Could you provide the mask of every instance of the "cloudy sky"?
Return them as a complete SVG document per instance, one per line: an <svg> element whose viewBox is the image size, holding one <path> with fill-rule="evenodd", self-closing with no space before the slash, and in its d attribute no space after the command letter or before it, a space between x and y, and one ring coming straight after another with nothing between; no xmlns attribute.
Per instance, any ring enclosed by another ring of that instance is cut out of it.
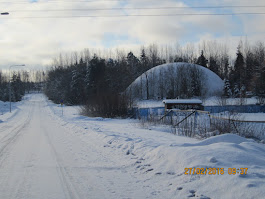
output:
<svg viewBox="0 0 265 199"><path fill-rule="evenodd" d="M9 15L0 15L0 69L6 69L13 64L26 64L28 68L41 67L48 66L51 62L52 58L57 56L61 52L81 51L85 48L103 48L114 49L119 48L132 50L138 49L143 45L148 45L153 43L160 44L170 44L177 43L184 45L191 43L197 44L205 40L215 40L220 42L224 42L234 48L236 47L240 39L247 39L251 42L260 41L264 42L265 28L265 2L261 0L161 0L36 0L32 1L22 0L0 0L0 12L9 12ZM264 14L246 15L214 15L217 14L234 14L237 13L264 13Z"/></svg>

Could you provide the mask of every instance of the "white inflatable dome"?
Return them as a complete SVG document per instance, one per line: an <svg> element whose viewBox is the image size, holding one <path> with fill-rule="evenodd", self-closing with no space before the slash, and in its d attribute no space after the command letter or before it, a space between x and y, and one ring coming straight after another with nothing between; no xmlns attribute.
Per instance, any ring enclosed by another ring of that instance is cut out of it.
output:
<svg viewBox="0 0 265 199"><path fill-rule="evenodd" d="M199 65L181 62L173 63L160 65L153 68L144 73L135 80L126 90L133 98L144 99L152 99L175 98L184 98L196 96L196 97L207 96L207 97L222 93L223 87L223 82L221 78L216 74L210 70L204 67Z"/></svg>

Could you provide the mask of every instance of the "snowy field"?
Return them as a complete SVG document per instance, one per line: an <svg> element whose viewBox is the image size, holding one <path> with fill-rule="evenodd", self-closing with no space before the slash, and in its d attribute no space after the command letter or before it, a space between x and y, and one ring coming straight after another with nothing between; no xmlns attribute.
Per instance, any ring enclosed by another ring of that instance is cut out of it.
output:
<svg viewBox="0 0 265 199"><path fill-rule="evenodd" d="M90 118L79 115L79 107L62 107L54 104L41 94L26 95L22 102L16 103L15 110L11 114L5 110L0 117L0 184L0 198L111 198L115 199L122 198L162 198L167 199L198 198L205 199L210 198L215 199L222 198L227 199L244 198L265 198L265 145L235 135L227 134L202 140L178 136L168 133L162 128L143 128L137 120L123 119ZM4 109L4 103L0 103L0 108Z"/></svg>

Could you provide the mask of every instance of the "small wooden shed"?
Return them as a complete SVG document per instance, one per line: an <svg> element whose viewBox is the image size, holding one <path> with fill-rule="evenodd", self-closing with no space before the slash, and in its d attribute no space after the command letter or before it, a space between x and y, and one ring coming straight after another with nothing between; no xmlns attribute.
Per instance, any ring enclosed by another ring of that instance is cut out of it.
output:
<svg viewBox="0 0 265 199"><path fill-rule="evenodd" d="M163 100L163 102L165 106L165 111L167 111L169 109L175 109L186 110L191 109L200 110L204 110L204 108L202 104L202 101L198 99L165 99L167 100Z"/></svg>

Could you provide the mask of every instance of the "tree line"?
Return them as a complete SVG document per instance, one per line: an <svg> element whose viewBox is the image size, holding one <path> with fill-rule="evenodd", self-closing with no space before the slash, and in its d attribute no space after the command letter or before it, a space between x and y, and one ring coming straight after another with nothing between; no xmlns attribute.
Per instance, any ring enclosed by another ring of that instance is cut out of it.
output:
<svg viewBox="0 0 265 199"><path fill-rule="evenodd" d="M9 92L10 90L11 97L11 101L20 101L25 94L25 93L29 93L31 91L40 91L41 87L42 82L43 84L45 73L42 71L33 71L29 72L25 71L13 71L10 75L2 72L1 70L0 72L0 100L3 101L9 101Z"/></svg>
<svg viewBox="0 0 265 199"><path fill-rule="evenodd" d="M166 63L158 57L157 51L151 52L155 48L150 49L150 57L146 55L146 49L143 47L140 58L136 57L131 51L126 55L124 51L119 51L115 58L106 58L100 57L96 54L91 55L90 51L86 50L78 59L77 53L75 53L70 64L66 64L68 60L63 60L61 55L53 62L54 66L49 70L47 74L46 87L45 91L48 97L58 103L62 98L67 104L85 104L87 100L99 95L118 94L124 91L130 84L133 81L144 72L155 66Z"/></svg>
<svg viewBox="0 0 265 199"><path fill-rule="evenodd" d="M201 51L198 57L197 51L194 45L190 44L183 47L179 45L171 46L159 46L154 44L140 49L138 55L134 54L132 51L118 50L114 52L105 50L96 53L92 50L86 49L81 52L75 52L71 54L61 54L53 60L52 67L48 70L47 75L45 93L53 101L58 103L62 100L68 104L86 104L93 101L100 101L99 99L105 98L122 93L137 77L154 67L165 63L180 62L184 62L201 65L211 70L221 77L225 81L224 96L229 97L242 97L248 94L263 96L265 89L265 74L264 70L265 62L265 48L264 43L260 42L253 44L240 41L237 48L236 57L229 53L228 46L212 41L202 43L199 47Z"/></svg>

